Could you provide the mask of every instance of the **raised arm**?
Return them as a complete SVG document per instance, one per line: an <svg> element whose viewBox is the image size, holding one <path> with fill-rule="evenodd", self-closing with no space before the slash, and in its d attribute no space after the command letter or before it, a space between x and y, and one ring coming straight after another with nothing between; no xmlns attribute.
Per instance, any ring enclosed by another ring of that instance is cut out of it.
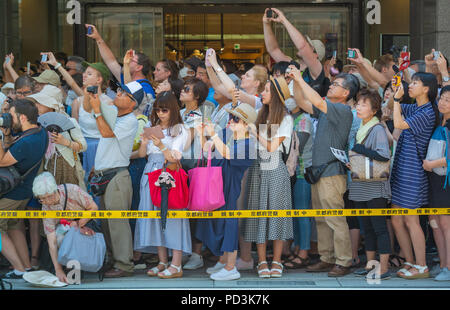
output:
<svg viewBox="0 0 450 310"><path fill-rule="evenodd" d="M442 76L442 78L447 78L449 77L448 66L447 62L441 52L440 55L440 56L436 62L439 70ZM446 82L443 81L442 84L443 87L450 85L450 81Z"/></svg>
<svg viewBox="0 0 450 310"><path fill-rule="evenodd" d="M317 56L314 52L313 49L302 34L293 26L285 16L283 12L275 8L271 8L278 16L273 21L277 22L282 23L288 32L290 37L292 41L295 45L298 51L298 56L302 58L305 62L310 71L311 75L313 79L317 79L322 71L323 67Z"/></svg>
<svg viewBox="0 0 450 310"><path fill-rule="evenodd" d="M206 68L209 80L211 81L211 84L215 91L220 93L228 98L229 98L230 94L231 93L227 93L227 89L226 89L217 76L214 70L211 66L206 66Z"/></svg>
<svg viewBox="0 0 450 310"><path fill-rule="evenodd" d="M49 64L53 66L54 68L60 72L63 78L67 83L72 90L79 96L83 96L83 90L78 85L72 77L65 69L62 65L58 63L52 52L42 52L41 55L47 54L48 58L48 61L44 64Z"/></svg>
<svg viewBox="0 0 450 310"><path fill-rule="evenodd" d="M92 27L92 35L87 34L87 36L95 40L99 49L100 54L104 62L115 77L119 81L121 81L120 75L122 69L116 58L108 46L103 40L99 33L94 25L86 24L86 28Z"/></svg>
<svg viewBox="0 0 450 310"><path fill-rule="evenodd" d="M325 100L312 88L305 82L301 75L299 71L296 67L292 65L288 67L292 69L291 70L290 75L295 79L294 87L294 91L296 83L302 92L304 97L304 101L302 98L296 98L299 102L300 107L310 114L314 113L312 106L314 106L320 110L324 113L327 113L327 104ZM300 95L297 91L297 97Z"/></svg>
<svg viewBox="0 0 450 310"><path fill-rule="evenodd" d="M96 118L96 123L102 137L107 138L113 138L116 136L115 135L113 131L109 126L103 116L104 115L100 115L100 116ZM95 114L101 114L101 110L100 106L101 104L98 95L89 94L90 100L93 110Z"/></svg>
<svg viewBox="0 0 450 310"><path fill-rule="evenodd" d="M359 49L352 49L357 52L356 53L356 58L346 58L349 60L355 65L358 67L359 72L363 78L368 84L370 88L378 90L380 86L372 77L371 73L367 68L369 67L373 69L377 72L376 70L365 61Z"/></svg>
<svg viewBox="0 0 450 310"><path fill-rule="evenodd" d="M279 47L278 43L275 36L273 32L271 23L273 19L271 18L267 18L267 12L269 9L267 8L264 13L263 18L263 24L264 38L265 44L267 51L273 59L277 62L284 61L289 61L293 60L288 56L283 53Z"/></svg>
<svg viewBox="0 0 450 310"><path fill-rule="evenodd" d="M125 55L124 58L123 62L124 64L123 70L124 78L124 84L126 84L132 82L132 80L129 66L135 52L132 50L128 50Z"/></svg>
<svg viewBox="0 0 450 310"><path fill-rule="evenodd" d="M400 129L404 130L410 128L408 124L403 118L401 112L401 106L399 100L403 97L404 93L403 85L402 84L398 87L397 91L394 96L394 111L393 116L394 126L396 129Z"/></svg>
<svg viewBox="0 0 450 310"><path fill-rule="evenodd" d="M9 62L5 64L6 71L5 72L7 71L13 83L19 78L19 76L16 72L13 67L14 61L14 56L12 53L9 55L6 56L11 58Z"/></svg>
<svg viewBox="0 0 450 310"><path fill-rule="evenodd" d="M225 91L226 92L222 94L228 97L227 98L231 99L232 97L232 91L234 90L235 86L234 82L231 79L224 71L219 65L216 58L216 54L214 50L212 50L208 56L207 60L208 60L217 75L218 78L222 84L223 87Z"/></svg>

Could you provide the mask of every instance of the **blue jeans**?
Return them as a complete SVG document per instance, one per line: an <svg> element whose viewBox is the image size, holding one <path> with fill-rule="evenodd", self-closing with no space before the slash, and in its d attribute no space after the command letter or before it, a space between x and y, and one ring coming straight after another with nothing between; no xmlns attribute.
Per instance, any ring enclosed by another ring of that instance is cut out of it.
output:
<svg viewBox="0 0 450 310"><path fill-rule="evenodd" d="M135 211L139 209L140 195L140 184L141 180L147 161L145 158L140 158L136 159L130 159L129 172L131 177L133 193L132 196L132 201L131 210ZM136 221L136 219L130 219L131 230L134 237L134 232Z"/></svg>
<svg viewBox="0 0 450 310"><path fill-rule="evenodd" d="M299 246L301 250L310 250L311 232L311 218L307 217L299 217L293 218L294 230L294 245ZM298 178L294 186L293 196L294 200L294 209L298 210L311 209L311 185L302 178Z"/></svg>

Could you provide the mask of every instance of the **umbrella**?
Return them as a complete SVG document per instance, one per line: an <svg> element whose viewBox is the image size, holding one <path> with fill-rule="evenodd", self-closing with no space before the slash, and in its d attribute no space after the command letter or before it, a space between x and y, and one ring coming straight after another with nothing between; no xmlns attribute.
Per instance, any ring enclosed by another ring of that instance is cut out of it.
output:
<svg viewBox="0 0 450 310"><path fill-rule="evenodd" d="M161 219L162 231L165 231L166 227L166 222L168 210L168 200L169 190L172 188L176 187L174 179L170 173L165 171L165 166L163 170L163 171L159 177L158 178L157 182L155 182L155 185L161 187Z"/></svg>
<svg viewBox="0 0 450 310"><path fill-rule="evenodd" d="M45 128L49 131L51 132L55 132L60 133L75 128L75 126L73 123L67 116L57 112L50 112L42 115L38 118L38 122Z"/></svg>

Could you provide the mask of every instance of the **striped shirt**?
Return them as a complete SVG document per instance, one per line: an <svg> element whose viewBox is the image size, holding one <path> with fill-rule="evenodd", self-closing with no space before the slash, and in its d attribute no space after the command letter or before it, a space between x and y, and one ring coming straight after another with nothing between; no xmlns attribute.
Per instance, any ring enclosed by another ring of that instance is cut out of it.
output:
<svg viewBox="0 0 450 310"><path fill-rule="evenodd" d="M428 145L434 129L435 113L430 102L419 107L417 104L401 104L402 113L406 122L410 128L403 131L398 141L391 177L392 204L405 208L415 209L428 204L428 191L429 187L427 175L422 166L427 152Z"/></svg>

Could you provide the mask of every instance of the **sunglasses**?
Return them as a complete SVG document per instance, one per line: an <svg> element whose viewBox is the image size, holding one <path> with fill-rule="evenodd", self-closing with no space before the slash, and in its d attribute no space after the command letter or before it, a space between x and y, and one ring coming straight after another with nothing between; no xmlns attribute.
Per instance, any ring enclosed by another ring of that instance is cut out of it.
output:
<svg viewBox="0 0 450 310"><path fill-rule="evenodd" d="M169 112L169 109L165 108L154 108L154 110L158 115L158 113L162 113L165 114Z"/></svg>
<svg viewBox="0 0 450 310"><path fill-rule="evenodd" d="M117 93L126 94L132 101L136 102L135 98L130 94L121 88L120 87L117 89Z"/></svg>
<svg viewBox="0 0 450 310"><path fill-rule="evenodd" d="M235 123L239 123L240 119L240 118L232 114L229 115L229 120L234 122Z"/></svg>

